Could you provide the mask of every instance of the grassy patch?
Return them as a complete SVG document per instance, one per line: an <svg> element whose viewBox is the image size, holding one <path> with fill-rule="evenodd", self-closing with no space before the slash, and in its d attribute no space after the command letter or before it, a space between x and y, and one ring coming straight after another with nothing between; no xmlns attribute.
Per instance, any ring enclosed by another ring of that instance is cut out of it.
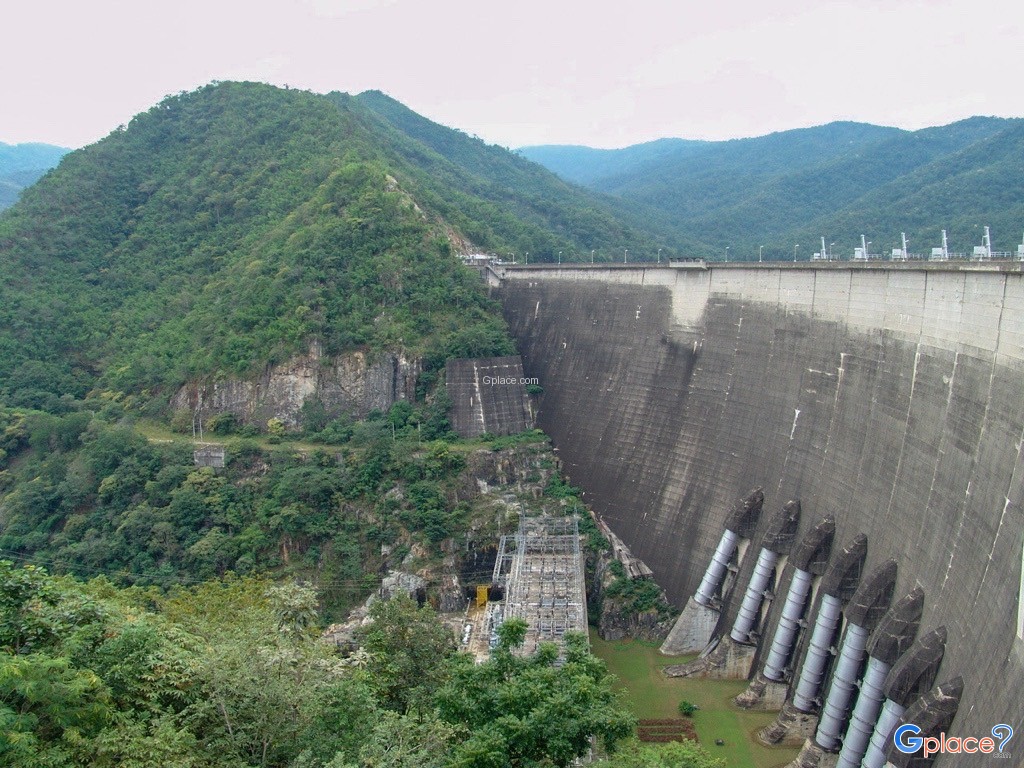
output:
<svg viewBox="0 0 1024 768"><path fill-rule="evenodd" d="M294 452L310 453L319 449L331 453L339 451L339 447L295 439L273 441L268 434L260 434L250 437L238 435L219 435L206 431L202 442L206 443L227 445L229 452L231 447L241 442L254 443L264 450L287 450ZM172 431L164 422L152 419L139 418L134 423L135 430L149 441L159 443L189 443L198 442L198 435L194 442L190 434L183 434Z"/></svg>
<svg viewBox="0 0 1024 768"><path fill-rule="evenodd" d="M698 680L666 678L660 668L686 661L693 657L668 657L658 653L658 644L634 640L606 642L591 632L592 651L606 662L610 671L619 679L618 686L625 694L629 705L638 718L678 718L678 704L684 698L700 707L693 717L699 741L713 756L725 758L730 768L773 768L786 764L796 756L797 750L789 748L767 748L757 743L754 736L757 730L775 719L773 713L742 711L731 704L731 699L746 688L746 681ZM721 747L715 745L715 739L722 739L726 744Z"/></svg>

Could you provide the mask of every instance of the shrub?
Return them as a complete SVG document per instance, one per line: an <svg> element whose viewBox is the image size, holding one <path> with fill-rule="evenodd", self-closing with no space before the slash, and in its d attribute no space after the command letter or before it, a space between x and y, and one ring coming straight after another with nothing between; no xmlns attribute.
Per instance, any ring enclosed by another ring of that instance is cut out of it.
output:
<svg viewBox="0 0 1024 768"><path fill-rule="evenodd" d="M319 398L314 397L305 399L300 409L300 421L303 433L307 437L312 436L324 430L328 423L329 419L326 408L323 403Z"/></svg>
<svg viewBox="0 0 1024 768"><path fill-rule="evenodd" d="M354 432L353 423L350 417L346 415L335 419L329 422L317 436L317 439L328 445L338 445L346 443L353 437Z"/></svg>
<svg viewBox="0 0 1024 768"><path fill-rule="evenodd" d="M181 409L175 411L172 415L170 422L170 429L174 432L182 434L191 434L193 423L193 415L188 409Z"/></svg>
<svg viewBox="0 0 1024 768"><path fill-rule="evenodd" d="M207 427L211 433L219 435L229 435L233 433L237 426L237 420L235 414L229 412L216 415L209 420Z"/></svg>

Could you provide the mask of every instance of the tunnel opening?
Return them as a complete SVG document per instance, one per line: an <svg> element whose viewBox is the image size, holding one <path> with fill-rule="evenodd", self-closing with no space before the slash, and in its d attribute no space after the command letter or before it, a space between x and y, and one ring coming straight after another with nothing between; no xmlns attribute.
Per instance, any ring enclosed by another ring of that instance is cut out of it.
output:
<svg viewBox="0 0 1024 768"><path fill-rule="evenodd" d="M460 580L467 598L475 599L477 595L477 587L485 585L491 586L494 568L498 555L498 547L494 543L478 548L472 549L466 553L462 560L460 571Z"/></svg>

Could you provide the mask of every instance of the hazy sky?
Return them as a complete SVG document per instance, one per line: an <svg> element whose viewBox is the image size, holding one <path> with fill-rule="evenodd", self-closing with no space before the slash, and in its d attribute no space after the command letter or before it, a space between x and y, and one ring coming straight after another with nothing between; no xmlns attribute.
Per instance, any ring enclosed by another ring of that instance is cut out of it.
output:
<svg viewBox="0 0 1024 768"><path fill-rule="evenodd" d="M166 95L217 80L258 80L321 92L381 89L429 118L505 146L551 143L621 146L665 136L718 139L753 135L847 119L911 128L943 124L974 114L1024 116L1024 3L1019 0L700 0L601 2L449 0L180 0L156 3L145 0L14 0L1 14L0 142L41 141L75 147L95 141Z"/></svg>

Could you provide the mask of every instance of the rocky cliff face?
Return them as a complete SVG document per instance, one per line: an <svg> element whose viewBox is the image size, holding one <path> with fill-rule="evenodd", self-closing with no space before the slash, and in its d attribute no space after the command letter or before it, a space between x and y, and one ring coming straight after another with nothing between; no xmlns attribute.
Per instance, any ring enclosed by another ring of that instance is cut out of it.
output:
<svg viewBox="0 0 1024 768"><path fill-rule="evenodd" d="M291 428L299 425L302 406L308 400L318 399L332 416L347 413L361 419L374 409L387 410L398 400L412 400L415 395L416 380L422 369L421 360L394 353L370 355L361 351L335 357L324 356L319 345L313 345L308 353L267 369L256 379L210 379L191 382L178 391L171 399L171 408L196 413L205 419L218 414L231 413L241 422L263 426L271 418L278 418Z"/></svg>
<svg viewBox="0 0 1024 768"><path fill-rule="evenodd" d="M597 627L599 636L604 640L638 639L659 642L665 639L671 629L676 615L669 611L664 592L659 589L660 595L656 605L649 607L639 604L634 596L617 594L614 586L621 578L628 578L609 566L616 558L607 552L598 557L595 567L594 579L591 589L591 602L599 607Z"/></svg>

